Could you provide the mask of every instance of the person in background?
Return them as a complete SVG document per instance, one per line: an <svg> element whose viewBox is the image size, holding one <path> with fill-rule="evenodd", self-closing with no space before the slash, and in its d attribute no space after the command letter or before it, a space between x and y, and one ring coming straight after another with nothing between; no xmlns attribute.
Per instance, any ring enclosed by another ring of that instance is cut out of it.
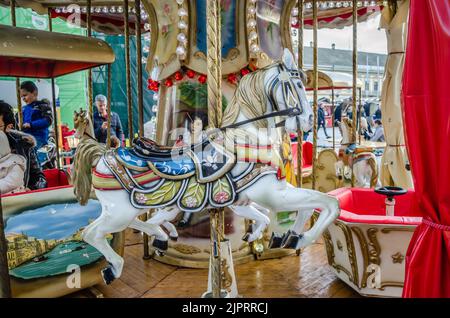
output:
<svg viewBox="0 0 450 318"><path fill-rule="evenodd" d="M381 120L377 119L376 121L375 119L375 129L374 133L370 139L370 141L383 142L385 141L384 132Z"/></svg>
<svg viewBox="0 0 450 318"><path fill-rule="evenodd" d="M97 111L94 112L94 128L95 136L98 142L103 143L107 143L107 130L108 114L107 107L110 107L107 103L107 98L103 95L100 94L95 97L95 100ZM111 138L111 146L114 148L121 146L123 142L124 138L121 121L119 115L116 113L111 111L111 124L110 128Z"/></svg>
<svg viewBox="0 0 450 318"><path fill-rule="evenodd" d="M49 135L49 128L53 120L52 110L48 101L46 100L38 100L38 88L32 81L26 81L20 84L20 94L23 100L26 104L22 110L22 125L21 129L22 131L31 135L36 139L36 148L38 149L47 144Z"/></svg>
<svg viewBox="0 0 450 318"><path fill-rule="evenodd" d="M24 183L24 178L26 167L26 160L23 156L11 153L11 149L9 145L8 137L6 135L4 131L0 131L0 194L4 194L21 192L25 190Z"/></svg>
<svg viewBox="0 0 450 318"><path fill-rule="evenodd" d="M320 103L318 109L318 132L322 126L326 138L329 138L326 128L326 122L325 117L324 104L322 103Z"/></svg>
<svg viewBox="0 0 450 318"><path fill-rule="evenodd" d="M13 109L10 105L0 100L0 131L2 131L6 134L9 144L12 153L23 156L26 160L26 167L24 175L24 186L32 190L47 188L47 182L37 158L36 149L36 141L34 137L21 131L14 130L15 121Z"/></svg>

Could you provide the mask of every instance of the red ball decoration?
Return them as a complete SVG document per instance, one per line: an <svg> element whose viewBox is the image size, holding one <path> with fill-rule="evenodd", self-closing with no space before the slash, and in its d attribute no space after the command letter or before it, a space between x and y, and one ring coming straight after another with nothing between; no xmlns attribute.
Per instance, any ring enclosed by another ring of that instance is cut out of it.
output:
<svg viewBox="0 0 450 318"><path fill-rule="evenodd" d="M250 73L250 71L246 68L245 68L241 70L241 75L244 76Z"/></svg>
<svg viewBox="0 0 450 318"><path fill-rule="evenodd" d="M206 75L200 75L198 79L198 80L201 84L205 84L207 79Z"/></svg>
<svg viewBox="0 0 450 318"><path fill-rule="evenodd" d="M228 82L230 82L232 84L236 84L237 82L237 77L236 75L232 73L233 74L229 74L228 77Z"/></svg>
<svg viewBox="0 0 450 318"><path fill-rule="evenodd" d="M183 74L179 71L177 71L174 76L177 81L179 81L183 79Z"/></svg>
<svg viewBox="0 0 450 318"><path fill-rule="evenodd" d="M187 77L192 79L193 77L194 79L195 73L195 72L191 70L188 70L186 73Z"/></svg>
<svg viewBox="0 0 450 318"><path fill-rule="evenodd" d="M151 85L151 89L152 91L157 92L159 91L159 87L158 83L153 84L155 85Z"/></svg>
<svg viewBox="0 0 450 318"><path fill-rule="evenodd" d="M166 79L165 84L166 87L170 87L173 86L173 81L170 79Z"/></svg>

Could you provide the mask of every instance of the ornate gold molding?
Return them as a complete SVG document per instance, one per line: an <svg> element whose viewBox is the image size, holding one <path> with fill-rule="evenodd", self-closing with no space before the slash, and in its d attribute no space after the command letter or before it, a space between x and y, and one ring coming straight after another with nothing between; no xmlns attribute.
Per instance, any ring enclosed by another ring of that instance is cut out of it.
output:
<svg viewBox="0 0 450 318"><path fill-rule="evenodd" d="M351 229L355 234L358 239L362 253L363 257L363 272L360 285L360 288L364 288L367 287L367 279L369 274L366 269L368 268L369 264L369 250L368 246L367 241L362 230L358 227L352 227Z"/></svg>
<svg viewBox="0 0 450 318"><path fill-rule="evenodd" d="M375 265L380 265L380 258L381 248L376 236L377 231L379 230L375 228L369 228L367 231L367 235L369 239L369 247L371 247L371 249L369 249L369 257L370 263L377 264Z"/></svg>
<svg viewBox="0 0 450 318"><path fill-rule="evenodd" d="M198 248L194 246L179 243L172 245L172 248L179 252L183 254L189 254L189 255L201 253L201 250Z"/></svg>
<svg viewBox="0 0 450 318"><path fill-rule="evenodd" d="M389 227L381 229L381 232L385 234L386 234L393 231L397 231L414 232L415 230L415 226L410 226L412 227Z"/></svg>
<svg viewBox="0 0 450 318"><path fill-rule="evenodd" d="M395 254L391 255L392 260L393 264L397 264L396 263L402 264L404 259L405 259L405 256L399 252L398 252Z"/></svg>

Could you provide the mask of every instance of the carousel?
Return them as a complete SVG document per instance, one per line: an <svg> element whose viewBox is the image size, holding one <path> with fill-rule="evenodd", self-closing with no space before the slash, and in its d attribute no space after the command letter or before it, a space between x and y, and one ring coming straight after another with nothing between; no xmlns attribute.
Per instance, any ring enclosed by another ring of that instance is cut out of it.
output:
<svg viewBox="0 0 450 318"><path fill-rule="evenodd" d="M439 184L439 167L446 166L446 154L439 152L431 166L426 164L426 152L420 148L416 127L427 128L433 137L440 137L448 127L443 120L434 125L417 111L445 117L447 109L423 110L423 106L444 97L434 87L423 90L412 84L418 48L430 41L419 32L427 23L436 25L429 32L442 41L449 41L433 14L450 13L450 6L434 0L427 4L416 0L385 1L255 0L114 0L106 1L0 0L0 4L10 7L13 26L0 26L0 76L16 77L17 88L23 77L51 79L53 90L53 113L57 115L54 78L74 72L87 72L87 103L74 113L73 163L64 166L60 123L53 121L57 151L55 169L44 170L49 188L1 196L0 233L0 284L3 297L58 297L70 294L76 297L198 297L211 298L260 297L381 297L450 296L449 285L438 281L448 279L448 218L445 185L428 192L430 179ZM386 142L372 143L360 140L365 121L362 117L362 84L358 79L358 24L379 14L388 39L388 54L381 101ZM116 57L108 43L92 37L93 31L124 37L128 132L126 147L111 132L111 106L108 110L107 144L96 142L93 126L93 96L92 69L106 64L108 105L114 105L111 95L115 87L111 66ZM318 70L318 29L339 29L353 27L352 75ZM318 92L331 92L332 145L318 146ZM48 15L49 32L15 27L17 6ZM351 90L351 116L334 125L335 91ZM52 20L58 18L87 29L87 36L70 36L52 32ZM313 31L313 65L311 70L304 69L303 41L305 28ZM154 118L144 123L144 89L152 92ZM438 71L430 62L424 76L431 81ZM434 260L428 260L424 241L433 244ZM131 61L130 49L132 36L136 39L136 61ZM426 284L419 271L424 268L434 271ZM18 93L16 109L20 128L22 103ZM445 54L433 47L428 54L443 59ZM303 142L303 134L312 131L312 142ZM136 65L136 81L132 82L132 62ZM148 73L147 84L143 80L143 67ZM312 103L308 102L307 91L312 92ZM431 175L424 176L425 166Z"/></svg>

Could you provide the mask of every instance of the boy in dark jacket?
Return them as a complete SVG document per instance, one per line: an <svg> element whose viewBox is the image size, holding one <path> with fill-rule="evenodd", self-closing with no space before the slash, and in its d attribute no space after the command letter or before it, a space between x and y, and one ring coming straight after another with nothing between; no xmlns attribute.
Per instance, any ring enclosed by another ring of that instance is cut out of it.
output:
<svg viewBox="0 0 450 318"><path fill-rule="evenodd" d="M46 188L47 186L47 181L38 161L35 147L36 141L34 137L28 134L11 129L14 127L15 121L13 110L10 105L0 100L0 129L6 133L12 153L24 156L26 159L26 169L24 177L24 186L32 190Z"/></svg>
<svg viewBox="0 0 450 318"><path fill-rule="evenodd" d="M26 133L30 134L35 138L37 143L36 148L40 148L48 143L49 128L52 123L53 116L52 115L52 109L47 101L38 101L38 90L35 84L29 80L21 84L20 91L21 96L26 104L22 110L23 119L22 130Z"/></svg>

